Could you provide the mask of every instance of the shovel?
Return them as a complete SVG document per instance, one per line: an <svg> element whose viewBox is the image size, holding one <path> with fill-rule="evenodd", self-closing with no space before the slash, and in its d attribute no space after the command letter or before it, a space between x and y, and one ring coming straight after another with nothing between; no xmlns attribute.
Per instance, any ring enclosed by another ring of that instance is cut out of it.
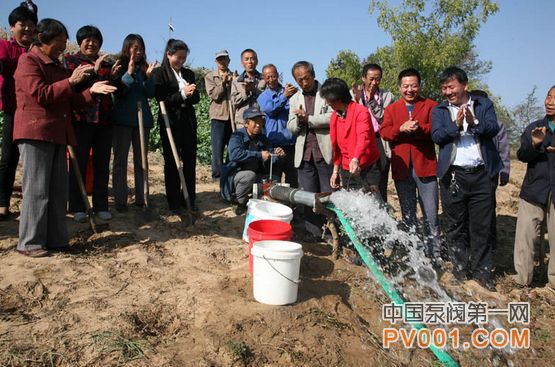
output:
<svg viewBox="0 0 555 367"><path fill-rule="evenodd" d="M230 99L227 100L229 111L230 116L230 120L232 132L235 132L236 128L235 123L235 112L232 103Z"/></svg>
<svg viewBox="0 0 555 367"><path fill-rule="evenodd" d="M86 208L86 212L89 220L90 227L94 233L100 233L110 228L107 223L98 224L95 222L94 213L90 204L88 198L83 180L80 171L79 166L74 149L70 144L67 146L75 175L79 188L80 193Z"/></svg>
<svg viewBox="0 0 555 367"><path fill-rule="evenodd" d="M171 129L170 124L165 105L164 101L160 101L160 113L162 114L165 125L168 138L172 151L180 179L182 192L185 200L186 206L186 212L184 215L185 219L184 223L188 226L193 224L193 218L191 212L191 206L188 193L183 171L183 165L179 157L173 136Z"/></svg>
<svg viewBox="0 0 555 367"><path fill-rule="evenodd" d="M230 117L230 121L231 125L232 133L235 132L236 128L235 123L235 110L233 104L231 100L231 84L227 90L227 100ZM233 75L233 79L237 77L237 71L235 71Z"/></svg>
<svg viewBox="0 0 555 367"><path fill-rule="evenodd" d="M148 168L146 141L144 131L143 113L141 101L138 101L137 104L138 118L141 155L141 165L143 176L143 193L144 201L143 216L146 221L152 221L159 220L159 215L152 211L149 202L149 191Z"/></svg>

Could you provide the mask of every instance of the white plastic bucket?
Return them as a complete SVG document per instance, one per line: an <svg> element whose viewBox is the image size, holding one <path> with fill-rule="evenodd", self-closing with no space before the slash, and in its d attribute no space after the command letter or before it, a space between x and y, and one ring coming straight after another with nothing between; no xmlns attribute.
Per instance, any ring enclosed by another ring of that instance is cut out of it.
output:
<svg viewBox="0 0 555 367"><path fill-rule="evenodd" d="M283 222L290 223L293 217L293 212L291 208L285 205L258 199L250 199L247 205L248 209L247 210L243 232L243 239L245 242L249 242L247 230L250 223L257 220L265 219L282 221Z"/></svg>
<svg viewBox="0 0 555 367"><path fill-rule="evenodd" d="M259 241L254 244L251 253L254 259L253 266L253 293L255 300L261 303L273 305L284 305L294 303L297 299L299 278L301 257L303 256L302 246L294 242L273 240L275 241Z"/></svg>

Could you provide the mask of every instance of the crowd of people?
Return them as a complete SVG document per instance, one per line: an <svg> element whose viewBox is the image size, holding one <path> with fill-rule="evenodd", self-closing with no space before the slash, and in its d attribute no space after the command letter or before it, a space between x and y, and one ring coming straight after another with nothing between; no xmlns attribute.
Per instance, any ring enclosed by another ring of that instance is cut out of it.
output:
<svg viewBox="0 0 555 367"><path fill-rule="evenodd" d="M508 184L510 163L509 143L504 126L498 121L492 101L481 91L469 91L467 73L458 67L448 66L439 76L444 100L439 103L421 95L421 76L417 69L407 68L398 74L398 99L380 87L383 71L379 65L370 63L361 69L361 85L348 86L342 79L330 78L320 84L310 61L298 61L290 70L297 85L281 85L277 66L268 63L258 72L258 54L252 49L245 49L239 57L244 70L239 74L230 71L230 54L224 49L215 54L216 69L203 77L210 104L213 181L219 182L223 199L236 204L235 213L244 214L254 183L269 178L312 192L329 192L341 188L362 190L387 205L387 185L390 170L399 199L404 226L419 229L426 240L426 253L439 268L443 265L442 248L446 246L456 282L472 277L489 290L494 290L493 257L496 242L495 193L497 186ZM89 25L81 27L76 34L79 51L63 55L69 35L63 23L53 19L37 20L36 10L26 2L11 12L9 20L12 39L0 43L1 90L4 118L0 181L0 219L8 221L10 202L19 154L23 165L18 252L33 258L69 248L65 217L68 210L79 223L88 219L76 177L85 172L91 151L93 167L92 209L101 220L111 219L108 201L110 158L113 151L112 182L116 212L128 211L127 161L131 145L133 149L136 206L145 206L140 134L147 135L155 122L147 100L154 98L166 106L171 135L161 128L166 196L169 209L179 215L189 207L184 200L188 196L193 211L198 211L195 198L197 127L195 108L200 99L194 72L184 66L190 49L183 40L168 40L161 65L147 62L145 42L139 34L128 34L116 59L100 53L103 37L100 29ZM555 183L555 122L555 88L550 89L545 100L546 118L530 124L522 136L517 158L529 164L521 193L515 241L515 286L531 285L533 272L534 243L540 239L545 216L549 233L554 227L552 187ZM324 218L306 207L300 214L308 234L319 237ZM66 167L66 146L74 145L80 173ZM171 146L183 163L187 195L184 194ZM548 270L549 287L555 288L555 262L551 261ZM441 227L437 215L441 196L444 216ZM423 227L417 224L417 202L423 215ZM549 237L551 253L555 253L555 238ZM157 124L165 123L160 113ZM445 236L444 245L440 237L441 229Z"/></svg>

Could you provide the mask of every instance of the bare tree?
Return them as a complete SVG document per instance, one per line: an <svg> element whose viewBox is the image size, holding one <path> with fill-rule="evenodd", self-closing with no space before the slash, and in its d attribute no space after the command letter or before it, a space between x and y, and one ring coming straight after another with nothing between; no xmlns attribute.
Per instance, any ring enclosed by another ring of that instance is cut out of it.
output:
<svg viewBox="0 0 555 367"><path fill-rule="evenodd" d="M537 95L536 97L537 86L534 86L530 92L527 95L523 102L514 107L511 112L513 122L509 132L513 141L519 141L520 136L525 129L530 123L543 117L544 113L543 107L539 103Z"/></svg>

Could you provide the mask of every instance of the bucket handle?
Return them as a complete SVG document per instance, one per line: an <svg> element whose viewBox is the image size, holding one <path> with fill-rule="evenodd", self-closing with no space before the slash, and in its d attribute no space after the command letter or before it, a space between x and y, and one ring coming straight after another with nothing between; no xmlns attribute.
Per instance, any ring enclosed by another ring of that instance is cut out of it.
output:
<svg viewBox="0 0 555 367"><path fill-rule="evenodd" d="M277 269L276 269L270 261L263 255L262 254L262 258L270 265L270 267L284 278L293 283L297 285L300 283L300 279L298 280L293 280L283 274Z"/></svg>

